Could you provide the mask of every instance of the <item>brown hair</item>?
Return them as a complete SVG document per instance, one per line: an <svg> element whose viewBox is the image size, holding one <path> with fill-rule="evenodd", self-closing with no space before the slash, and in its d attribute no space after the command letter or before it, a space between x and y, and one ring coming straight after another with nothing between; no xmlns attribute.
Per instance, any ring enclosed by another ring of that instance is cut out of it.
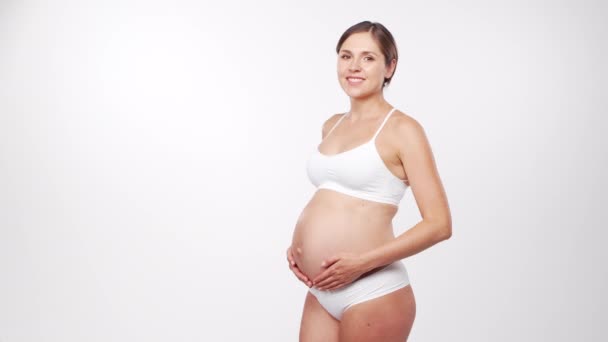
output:
<svg viewBox="0 0 608 342"><path fill-rule="evenodd" d="M385 64L387 67L394 58L398 62L398 55L396 43L392 35L385 26L377 22L364 21L350 27L343 33L338 42L336 48L336 53L339 53L341 47L345 40L353 34L363 32L370 32L385 58ZM395 72L394 70L390 78L384 78L383 86L388 86ZM396 71L396 64L395 69Z"/></svg>

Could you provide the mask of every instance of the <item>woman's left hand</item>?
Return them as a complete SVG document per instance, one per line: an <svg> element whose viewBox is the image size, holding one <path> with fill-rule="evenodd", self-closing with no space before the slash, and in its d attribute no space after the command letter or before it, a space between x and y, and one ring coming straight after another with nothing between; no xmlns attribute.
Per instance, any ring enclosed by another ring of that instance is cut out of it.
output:
<svg viewBox="0 0 608 342"><path fill-rule="evenodd" d="M351 253L340 253L325 260L321 266L325 268L313 281L313 286L320 290L334 290L349 284L366 272L364 260L359 255Z"/></svg>

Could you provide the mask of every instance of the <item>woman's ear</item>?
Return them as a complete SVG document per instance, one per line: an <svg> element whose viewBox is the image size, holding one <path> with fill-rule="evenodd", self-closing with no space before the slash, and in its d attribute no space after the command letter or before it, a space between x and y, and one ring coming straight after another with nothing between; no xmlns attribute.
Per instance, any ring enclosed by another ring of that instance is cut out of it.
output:
<svg viewBox="0 0 608 342"><path fill-rule="evenodd" d="M391 78L396 68L397 59L392 59L390 63L387 67L386 69L385 78Z"/></svg>

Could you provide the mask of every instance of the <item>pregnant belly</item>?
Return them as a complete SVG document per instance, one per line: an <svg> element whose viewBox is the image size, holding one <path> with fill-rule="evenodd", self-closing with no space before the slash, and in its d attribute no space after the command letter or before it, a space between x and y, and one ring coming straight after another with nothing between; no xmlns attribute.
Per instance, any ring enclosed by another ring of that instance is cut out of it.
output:
<svg viewBox="0 0 608 342"><path fill-rule="evenodd" d="M322 271L321 263L326 259L340 252L353 252L353 244L345 240L346 233L348 228L341 224L325 220L322 222L308 222L301 224L297 224L292 245L292 249L296 263L303 273L312 279Z"/></svg>
<svg viewBox="0 0 608 342"><path fill-rule="evenodd" d="M325 269L320 264L328 258L341 252L362 253L381 245L387 241L394 238L391 221L395 212L384 208L370 208L359 205L348 208L329 205L313 198L301 214L295 226L292 243L292 251L297 265L308 278L312 279ZM334 199L331 203L335 204L338 199Z"/></svg>

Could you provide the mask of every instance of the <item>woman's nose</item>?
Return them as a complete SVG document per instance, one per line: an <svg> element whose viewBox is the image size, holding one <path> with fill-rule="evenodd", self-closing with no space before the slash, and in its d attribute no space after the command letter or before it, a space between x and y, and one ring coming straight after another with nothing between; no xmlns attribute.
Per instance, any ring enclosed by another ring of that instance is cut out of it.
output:
<svg viewBox="0 0 608 342"><path fill-rule="evenodd" d="M349 65L349 70L352 71L359 70L359 61L352 57L351 62Z"/></svg>

